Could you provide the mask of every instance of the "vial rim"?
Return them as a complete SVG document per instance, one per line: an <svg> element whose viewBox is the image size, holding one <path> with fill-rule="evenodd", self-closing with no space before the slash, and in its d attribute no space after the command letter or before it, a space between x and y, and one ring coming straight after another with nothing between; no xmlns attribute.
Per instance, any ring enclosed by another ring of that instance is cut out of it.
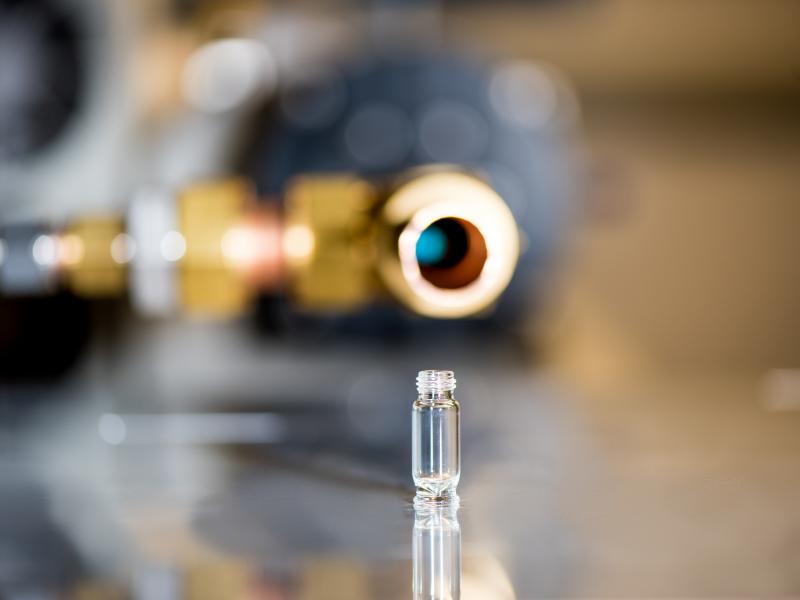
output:
<svg viewBox="0 0 800 600"><path fill-rule="evenodd" d="M456 381L453 370L442 370L430 369L419 371L416 381L417 385L417 390L420 395L427 394L436 394L453 391L456 387Z"/></svg>

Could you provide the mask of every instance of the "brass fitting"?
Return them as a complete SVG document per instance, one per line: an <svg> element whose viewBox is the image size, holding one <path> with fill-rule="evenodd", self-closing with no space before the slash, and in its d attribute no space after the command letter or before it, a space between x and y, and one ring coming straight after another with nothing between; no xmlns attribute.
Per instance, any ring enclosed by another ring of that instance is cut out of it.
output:
<svg viewBox="0 0 800 600"><path fill-rule="evenodd" d="M244 223L245 211L252 196L250 186L242 179L229 179L195 184L184 189L178 199L178 226L185 247L179 263L179 296L182 307L189 313L213 316L231 316L242 312L249 302L251 293L241 272L234 267L225 251L234 243L228 236Z"/></svg>
<svg viewBox="0 0 800 600"><path fill-rule="evenodd" d="M299 178L291 185L286 200L286 226L283 245L289 271L290 288L296 302L310 309L354 309L380 295L389 295L417 314L440 318L456 318L478 314L488 309L506 288L514 272L519 254L519 241L516 223L505 203L489 186L474 176L452 170L420 171L402 182L381 189L353 176L310 176ZM433 227L441 239L442 257L429 263L420 263L417 246L425 231Z"/></svg>
<svg viewBox="0 0 800 600"><path fill-rule="evenodd" d="M187 313L230 317L244 312L255 293L286 288L296 304L310 311L353 311L380 297L394 298L415 314L438 318L462 318L488 311L509 284L519 256L519 239L516 223L505 203L488 185L473 175L447 168L413 172L407 178L377 185L355 176L341 175L303 176L293 181L287 191L282 218L274 205L257 207L250 184L237 178L190 185L179 194L171 224L152 224L156 231L153 240L141 234L150 221L132 218L133 237L124 232L122 219L82 219L57 236L59 264L70 289L86 297L119 294L125 289L129 260L134 259L132 274L148 274L160 260L177 276L177 302ZM172 275L166 279L152 278L150 286L171 285ZM144 254L159 260L147 262Z"/></svg>
<svg viewBox="0 0 800 600"><path fill-rule="evenodd" d="M67 287L77 295L88 297L106 297L119 295L124 292L126 284L126 265L130 257L129 239L123 231L122 219L111 217L83 218L74 222L61 234L56 237L58 260Z"/></svg>
<svg viewBox="0 0 800 600"><path fill-rule="evenodd" d="M301 176L291 184L287 192L283 249L289 274L290 293L299 305L310 310L352 310L372 299L380 289L374 273L373 213L378 197L375 189L365 181L351 176Z"/></svg>

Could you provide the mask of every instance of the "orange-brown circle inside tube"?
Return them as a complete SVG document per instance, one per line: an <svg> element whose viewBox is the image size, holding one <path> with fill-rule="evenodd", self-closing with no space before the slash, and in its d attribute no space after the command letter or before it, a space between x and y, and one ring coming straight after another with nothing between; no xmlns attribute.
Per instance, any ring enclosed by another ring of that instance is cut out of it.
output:
<svg viewBox="0 0 800 600"><path fill-rule="evenodd" d="M447 232L448 254L447 259L437 264L427 265L420 265L420 271L424 279L441 289L457 289L465 287L475 281L480 276L487 258L487 249L485 241L479 230L471 223L462 219L450 217L436 221L430 226L436 226Z"/></svg>

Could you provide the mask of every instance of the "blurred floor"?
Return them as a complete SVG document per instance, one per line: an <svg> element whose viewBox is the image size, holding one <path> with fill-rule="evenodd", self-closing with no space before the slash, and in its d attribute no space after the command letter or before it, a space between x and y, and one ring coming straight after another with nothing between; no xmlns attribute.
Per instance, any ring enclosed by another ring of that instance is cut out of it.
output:
<svg viewBox="0 0 800 600"><path fill-rule="evenodd" d="M464 411L464 474L461 489L464 560L498 565L520 599L553 597L788 597L800 591L800 410L770 411L762 379L748 375L633 375L626 380L600 381L503 365L504 360L462 356L452 365L460 375L459 397ZM370 583L351 599L406 597L410 584L400 567L409 559L410 525L404 463L346 450L353 431L346 428L314 450L287 453L278 445L233 447L189 444L106 445L98 434L98 420L108 409L135 412L157 397L118 405L101 385L61 415L49 414L29 437L30 472L41 477L49 493L52 514L91 562L106 572L139 568L143 561L184 569L231 561L285 577L314 577L309 565L332 559L348 561ZM403 413L405 391L399 377L409 360L393 352L341 351L336 359L309 352L301 368L306 375L342 374L320 401L339 407L372 406L384 414ZM258 371L243 364L235 377L265 391L260 396L249 394L249 410L274 412L287 391L294 390L300 402L314 387L313 381L276 377L292 365L273 355ZM200 380L194 407L169 401L170 410L199 410L213 397L218 412L242 410L241 398L233 395L230 404L212 388L204 397ZM373 415L361 421L361 433L391 439L396 426ZM359 371L382 392L363 405L358 399ZM398 593L389 592L380 576L389 568ZM323 598L299 594L288 598Z"/></svg>

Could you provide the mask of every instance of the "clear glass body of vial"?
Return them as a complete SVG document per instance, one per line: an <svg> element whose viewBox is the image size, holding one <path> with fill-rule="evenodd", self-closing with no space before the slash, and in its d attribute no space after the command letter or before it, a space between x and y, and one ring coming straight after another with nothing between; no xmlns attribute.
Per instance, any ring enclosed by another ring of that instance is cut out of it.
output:
<svg viewBox="0 0 800 600"><path fill-rule="evenodd" d="M459 600L461 584L461 532L456 507L447 505L419 509L415 510L415 519L413 531L412 548L413 595L414 600Z"/></svg>
<svg viewBox="0 0 800 600"><path fill-rule="evenodd" d="M427 506L458 503L456 489L460 476L460 407L454 397L456 382L452 371L420 370L417 380L418 397L413 404L412 415L412 476L417 489L414 506Z"/></svg>

